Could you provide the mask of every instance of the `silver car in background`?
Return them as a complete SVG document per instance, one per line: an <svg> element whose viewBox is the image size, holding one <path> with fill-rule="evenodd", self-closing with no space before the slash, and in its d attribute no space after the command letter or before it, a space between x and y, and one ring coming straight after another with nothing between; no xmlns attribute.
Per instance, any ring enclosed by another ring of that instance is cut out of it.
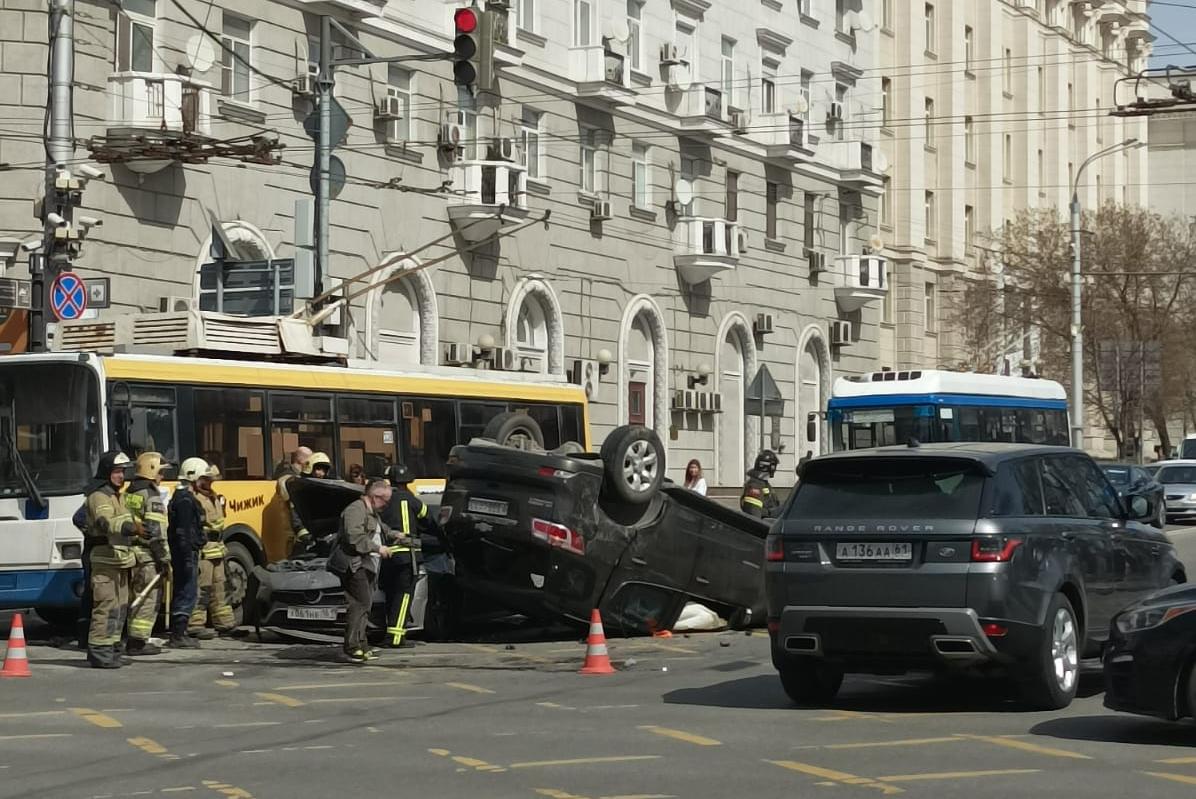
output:
<svg viewBox="0 0 1196 799"><path fill-rule="evenodd" d="M1196 459L1166 461L1159 464L1155 477L1164 486L1166 507L1168 521L1191 520L1196 519Z"/></svg>

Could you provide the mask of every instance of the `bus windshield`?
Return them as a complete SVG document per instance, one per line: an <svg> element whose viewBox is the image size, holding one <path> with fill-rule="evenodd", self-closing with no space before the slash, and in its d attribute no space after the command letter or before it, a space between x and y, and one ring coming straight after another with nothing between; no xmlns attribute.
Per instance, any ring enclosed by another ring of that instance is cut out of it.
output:
<svg viewBox="0 0 1196 799"><path fill-rule="evenodd" d="M98 381L95 372L85 364L60 362L22 362L16 356L0 361L0 497L30 496L30 481L43 496L82 493L91 477L102 447L100 426Z"/></svg>

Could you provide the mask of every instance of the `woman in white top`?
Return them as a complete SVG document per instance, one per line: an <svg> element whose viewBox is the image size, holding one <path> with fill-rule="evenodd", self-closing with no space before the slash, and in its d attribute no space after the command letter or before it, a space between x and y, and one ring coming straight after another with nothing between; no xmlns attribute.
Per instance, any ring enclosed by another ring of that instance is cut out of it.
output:
<svg viewBox="0 0 1196 799"><path fill-rule="evenodd" d="M684 487L697 493L704 496L707 494L707 484L703 476L701 464L697 459L693 459L688 464L686 468Z"/></svg>

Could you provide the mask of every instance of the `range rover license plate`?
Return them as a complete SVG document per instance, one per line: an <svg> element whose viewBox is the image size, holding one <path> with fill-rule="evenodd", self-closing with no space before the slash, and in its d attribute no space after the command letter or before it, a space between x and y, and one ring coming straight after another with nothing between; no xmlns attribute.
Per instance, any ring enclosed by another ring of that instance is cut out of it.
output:
<svg viewBox="0 0 1196 799"><path fill-rule="evenodd" d="M839 542L837 546L836 558L840 560L873 561L912 561L912 545L907 542L898 543L888 542L883 543L865 542Z"/></svg>
<svg viewBox="0 0 1196 799"><path fill-rule="evenodd" d="M468 507L469 512L486 514L496 516L506 516L508 512L508 503L504 501L480 498L469 498Z"/></svg>

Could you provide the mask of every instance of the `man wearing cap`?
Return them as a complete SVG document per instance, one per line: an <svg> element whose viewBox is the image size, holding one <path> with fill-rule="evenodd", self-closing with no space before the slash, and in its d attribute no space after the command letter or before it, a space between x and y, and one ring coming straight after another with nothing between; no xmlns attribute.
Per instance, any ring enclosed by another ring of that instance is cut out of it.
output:
<svg viewBox="0 0 1196 799"><path fill-rule="evenodd" d="M227 600L225 563L228 553L223 541L225 523L224 512L224 498L214 490L214 481L220 478L220 470L212 463L206 476L200 478L195 485L195 495L203 509L204 517L205 540L199 565L199 598L190 619L189 633L202 640L213 638L217 634L230 634L236 629L236 623L234 613ZM207 627L209 619L216 632Z"/></svg>
<svg viewBox="0 0 1196 799"><path fill-rule="evenodd" d="M136 531L135 521L121 501L120 492L125 480L125 470L130 461L122 451L110 451L101 456L95 477L100 483L86 498L86 535L83 560L89 577L90 622L87 640L87 659L94 668L119 669L125 662L118 649L129 603L131 570L137 562L129 544Z"/></svg>
<svg viewBox="0 0 1196 799"><path fill-rule="evenodd" d="M135 598L147 592L140 606L131 613L128 622L128 638L125 652L131 656L159 654L162 650L149 642L159 610L162 596L162 582L170 579L170 565L166 534L169 521L166 507L159 487L166 464L158 452L146 452L137 457L135 477L125 493L124 504L136 523L138 534L133 540L132 549L136 562L132 572L130 593Z"/></svg>
<svg viewBox="0 0 1196 799"><path fill-rule="evenodd" d="M196 456L182 461L179 472L179 485L173 494L169 506L168 540L172 567L172 578L175 584L170 607L170 634L169 645L173 648L199 648L198 640L188 634L188 623L196 605L198 576L198 555L206 540L204 511L196 494L196 483L207 475L209 467L206 461Z"/></svg>

